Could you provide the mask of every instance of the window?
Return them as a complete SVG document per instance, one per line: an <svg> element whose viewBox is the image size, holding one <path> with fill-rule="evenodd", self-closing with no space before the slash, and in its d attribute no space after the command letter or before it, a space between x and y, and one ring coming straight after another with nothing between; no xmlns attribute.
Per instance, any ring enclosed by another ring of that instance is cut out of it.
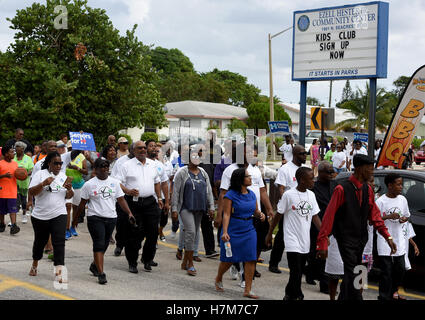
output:
<svg viewBox="0 0 425 320"><path fill-rule="evenodd" d="M190 120L182 119L180 121L180 127L183 127L190 128Z"/></svg>
<svg viewBox="0 0 425 320"><path fill-rule="evenodd" d="M403 189L402 194L407 198L409 206L410 213L417 212L425 212L425 190L424 183L420 181L407 178L403 178Z"/></svg>

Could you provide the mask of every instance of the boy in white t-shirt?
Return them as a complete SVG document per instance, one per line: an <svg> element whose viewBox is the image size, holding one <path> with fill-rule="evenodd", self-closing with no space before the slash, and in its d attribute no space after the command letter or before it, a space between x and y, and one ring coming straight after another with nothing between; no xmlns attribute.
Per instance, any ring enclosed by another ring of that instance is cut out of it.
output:
<svg viewBox="0 0 425 320"><path fill-rule="evenodd" d="M283 215L285 215L283 222L285 250L287 253L287 258L290 271L289 281L285 289L285 293L284 300L303 300L304 296L301 289L301 283L303 271L310 248L310 233L311 221L320 231L321 223L320 219L317 215L320 211L314 192L307 189L313 189L314 183L314 177L312 169L305 167L301 167L296 172L296 177L298 184L296 188L285 191L281 199L278 204L277 212L270 225L269 232L266 239L266 244L271 244L272 233L276 225Z"/></svg>
<svg viewBox="0 0 425 320"><path fill-rule="evenodd" d="M386 240L378 233L377 246L380 264L381 273L379 283L379 300L392 300L394 295L397 291L402 282L405 271L405 260L406 246L402 228L402 224L406 223L410 214L407 199L401 193L403 186L403 182L401 176L395 173L390 173L385 177L384 181L388 189L387 193L379 198L376 202L386 226L397 248L396 254L391 255L391 250L387 244Z"/></svg>

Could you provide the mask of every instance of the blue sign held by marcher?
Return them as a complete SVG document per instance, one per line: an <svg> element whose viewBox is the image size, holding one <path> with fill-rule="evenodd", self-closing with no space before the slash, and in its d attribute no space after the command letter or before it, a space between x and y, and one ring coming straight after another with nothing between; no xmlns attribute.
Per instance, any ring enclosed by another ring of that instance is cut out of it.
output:
<svg viewBox="0 0 425 320"><path fill-rule="evenodd" d="M289 125L288 121L268 121L269 128L271 133L280 133L278 132L285 133L289 133L290 131L289 129Z"/></svg>
<svg viewBox="0 0 425 320"><path fill-rule="evenodd" d="M354 133L354 140L360 140L362 142L368 143L368 133Z"/></svg>
<svg viewBox="0 0 425 320"><path fill-rule="evenodd" d="M96 148L94 139L92 134L91 133L79 132L69 132L72 146L72 149L75 150L92 151L96 151Z"/></svg>

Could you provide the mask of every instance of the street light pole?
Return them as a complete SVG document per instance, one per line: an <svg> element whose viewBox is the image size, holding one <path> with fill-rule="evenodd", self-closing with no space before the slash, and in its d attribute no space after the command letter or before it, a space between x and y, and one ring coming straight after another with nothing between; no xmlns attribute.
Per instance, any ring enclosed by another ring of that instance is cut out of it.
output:
<svg viewBox="0 0 425 320"><path fill-rule="evenodd" d="M274 121L274 108L273 91L272 70L272 58L271 41L274 37L278 36L283 33L293 28L292 27L292 26L274 35L268 34L269 56L269 86L270 90L269 94L270 112L270 121ZM271 150L272 160L275 160L275 155L276 155L275 151L274 140L274 134L271 134Z"/></svg>

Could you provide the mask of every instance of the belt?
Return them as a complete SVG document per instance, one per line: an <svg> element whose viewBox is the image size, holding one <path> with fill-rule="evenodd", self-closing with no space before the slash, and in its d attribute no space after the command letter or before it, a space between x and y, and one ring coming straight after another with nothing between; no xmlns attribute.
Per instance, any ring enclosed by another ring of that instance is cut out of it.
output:
<svg viewBox="0 0 425 320"><path fill-rule="evenodd" d="M149 199L154 198L154 196L142 197L135 197L129 196L127 195L128 198L131 198L132 201L137 202L141 200L142 201Z"/></svg>
<svg viewBox="0 0 425 320"><path fill-rule="evenodd" d="M230 217L233 218L241 220L246 220L244 221L249 220L250 220L254 218L253 214L252 216L248 217L249 218L245 218L232 216Z"/></svg>

